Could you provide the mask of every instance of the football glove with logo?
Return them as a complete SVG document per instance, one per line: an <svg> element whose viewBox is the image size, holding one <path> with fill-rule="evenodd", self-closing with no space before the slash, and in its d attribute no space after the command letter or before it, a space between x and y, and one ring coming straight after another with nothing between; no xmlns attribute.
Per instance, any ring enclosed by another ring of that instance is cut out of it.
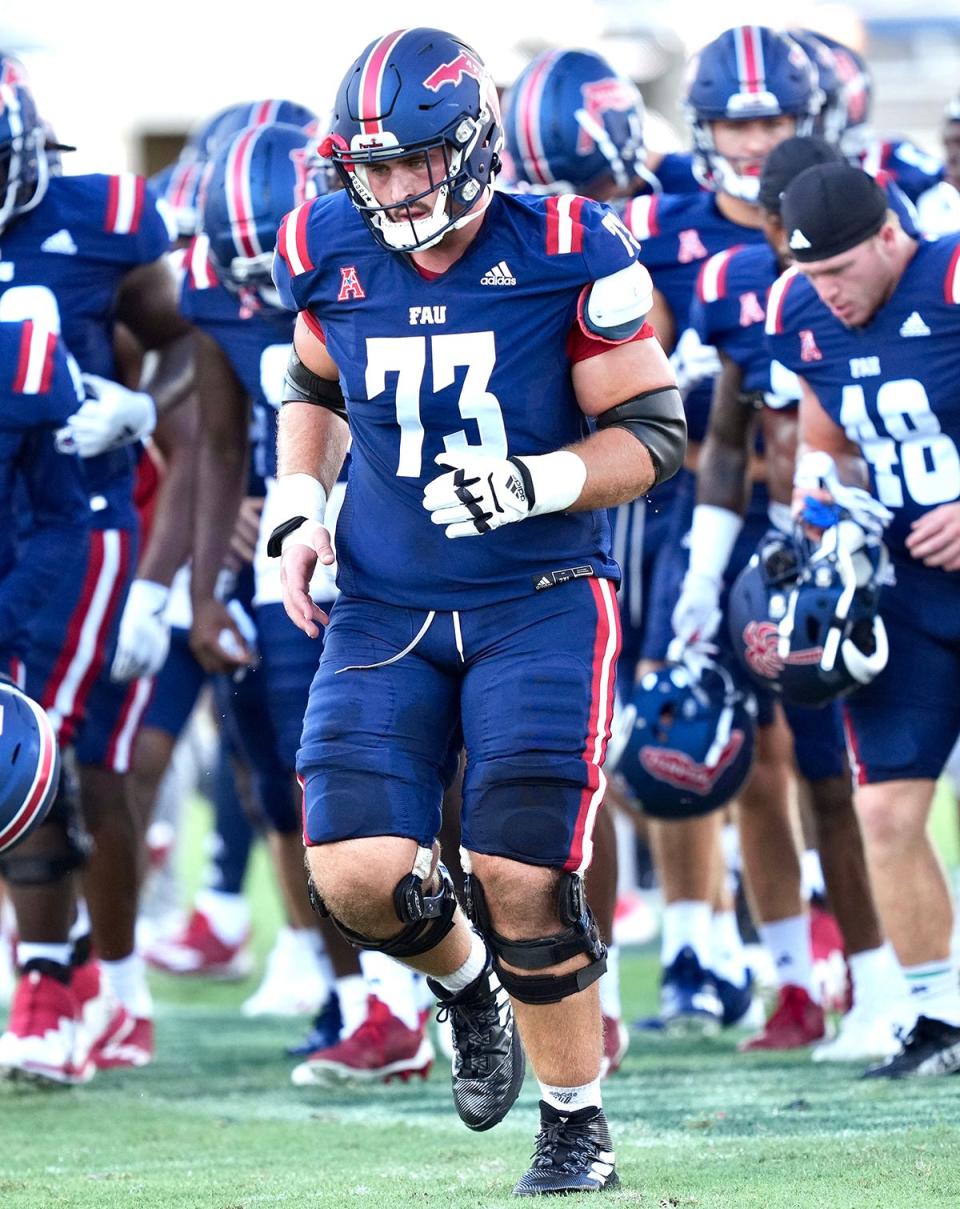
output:
<svg viewBox="0 0 960 1209"><path fill-rule="evenodd" d="M436 463L451 470L428 483L424 491L423 504L434 524L444 525L449 539L484 534L504 525L547 513L566 510L580 496L586 477L586 466L577 455L566 449L547 454L525 457L499 458L477 453L444 453L437 456Z"/></svg>
<svg viewBox="0 0 960 1209"><path fill-rule="evenodd" d="M77 412L69 417L65 426L58 430L56 437L57 448L64 453L77 453L83 458L89 458L145 438L153 432L157 419L156 406L150 394L131 390L118 383L94 374L82 374L86 399Z"/></svg>
<svg viewBox="0 0 960 1209"><path fill-rule="evenodd" d="M170 589L163 584L137 578L131 585L120 623L116 653L110 672L111 680L120 684L139 677L156 675L165 664L170 644L170 627L164 616Z"/></svg>

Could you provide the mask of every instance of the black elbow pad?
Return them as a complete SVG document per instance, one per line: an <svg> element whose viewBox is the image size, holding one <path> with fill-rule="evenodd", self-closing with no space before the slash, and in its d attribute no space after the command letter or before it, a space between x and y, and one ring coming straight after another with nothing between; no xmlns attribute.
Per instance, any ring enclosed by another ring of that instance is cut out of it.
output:
<svg viewBox="0 0 960 1209"><path fill-rule="evenodd" d="M620 427L627 430L646 447L651 457L656 475L655 483L660 483L672 477L683 465L687 442L687 428L681 396L676 387L670 386L647 391L601 413L597 418L598 429Z"/></svg>
<svg viewBox="0 0 960 1209"><path fill-rule="evenodd" d="M309 369L300 359L295 348L291 347L290 356L284 379L284 394L283 403L294 402L303 402L327 408L346 421L347 417L345 401L339 381L332 381L322 378Z"/></svg>

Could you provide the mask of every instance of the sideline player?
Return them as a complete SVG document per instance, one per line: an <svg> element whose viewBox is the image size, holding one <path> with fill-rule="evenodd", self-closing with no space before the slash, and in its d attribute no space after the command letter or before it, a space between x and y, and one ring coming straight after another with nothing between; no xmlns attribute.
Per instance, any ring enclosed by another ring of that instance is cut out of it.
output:
<svg viewBox="0 0 960 1209"><path fill-rule="evenodd" d="M327 496L352 436L350 475L339 528L339 587L307 713L298 765L304 783L305 833L314 895L356 945L388 951L426 973L454 1028L454 1103L470 1128L489 1129L504 1117L519 1093L525 1062L502 985L507 990L542 1093L535 1159L514 1193L593 1191L618 1183L599 1085L602 1034L596 981L604 969L604 949L582 891L594 816L601 804L618 631L606 510L674 473L684 457L685 423L666 359L645 322L651 290L634 242L612 213L585 199L517 197L492 191L502 139L498 103L491 79L471 47L438 30L411 29L380 37L363 52L340 85L332 135L323 143L347 189L297 208L281 226L274 276L285 304L300 312L279 426L279 483L289 519L273 531L271 549L283 549L284 603L292 620L314 637L325 619L306 594L311 571L334 557L323 521ZM462 828L472 932L433 851L442 794L461 744L467 749Z"/></svg>
<svg viewBox="0 0 960 1209"><path fill-rule="evenodd" d="M701 339L719 350L722 368L716 383L707 436L698 462L697 501L691 535L690 563L674 613L674 625L683 641L710 642L721 621L721 593L743 560L737 558L757 541L756 526L743 528L744 487L748 477L758 419L762 433L766 482L771 501L771 520L792 531L789 514L795 461L800 384L795 375L771 359L763 338L767 292L792 259L780 219L780 194L799 172L817 162L841 162L840 154L819 138L793 138L779 145L768 157L761 178L759 200L769 243L729 250L706 261L699 278L691 319ZM843 934L853 982L854 1009L843 1021L838 1037L816 1047L814 1060L846 1060L888 1056L896 1047L886 1006L899 976L882 944L853 806L839 708L835 705L816 711L788 707L784 710L793 733L797 767L809 782L811 806L827 889Z"/></svg>
<svg viewBox="0 0 960 1209"><path fill-rule="evenodd" d="M935 783L960 732L957 686L960 655L958 572L960 565L960 398L960 236L919 243L903 231L882 190L864 172L846 165L824 164L805 169L788 187L782 199L782 221L796 264L771 289L766 323L771 355L801 376L799 508L810 486L805 454L830 455L843 481L862 480L866 460L873 492L894 517L886 535L897 584L882 588L880 610L891 648L886 669L849 698L845 708L849 750L857 781L856 800L877 907L907 979L915 1022L899 1053L867 1074L891 1077L949 1073L960 1069L960 992L956 962L951 955L952 903L945 875L926 830Z"/></svg>

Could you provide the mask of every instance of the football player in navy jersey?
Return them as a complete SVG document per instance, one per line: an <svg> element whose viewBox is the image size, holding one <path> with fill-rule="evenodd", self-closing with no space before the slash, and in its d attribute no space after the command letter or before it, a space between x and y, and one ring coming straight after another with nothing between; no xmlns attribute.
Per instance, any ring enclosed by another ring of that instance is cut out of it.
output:
<svg viewBox="0 0 960 1209"><path fill-rule="evenodd" d="M313 637L326 620L306 591L313 568L334 558L324 520L328 494L352 439L348 486L338 525L339 587L304 723L298 766L304 785L305 841L315 901L355 945L389 953L426 973L454 1032L454 1103L468 1127L485 1130L500 1122L518 1096L525 1068L513 1012L541 1087L541 1125L533 1165L514 1188L517 1195L598 1190L618 1182L600 1094L601 1028L596 981L604 970L604 948L583 893L612 706L618 627L606 510L676 472L686 446L682 407L665 358L645 321L651 290L634 241L607 208L573 195L539 198L493 192L502 137L496 92L474 50L442 31L412 28L381 36L360 55L340 86L331 134L320 147L332 159L346 189L294 209L280 228L274 278L285 305L299 312L278 434L278 488L287 518L271 534L270 551L283 554L284 603L291 620ZM444 785L452 779L461 745L467 750L461 829L472 931L434 849Z"/></svg>
<svg viewBox="0 0 960 1209"><path fill-rule="evenodd" d="M840 154L819 138L793 138L779 145L768 157L761 177L760 202L769 244L730 249L707 260L701 271L690 319L701 339L719 350L722 368L717 380L707 434L698 464L696 505L690 541L689 564L673 615L674 628L683 643L711 642L721 622L721 596L756 544L766 524L743 526L742 517L758 416L763 436L765 479L771 502L771 519L789 532L800 385L795 374L771 358L764 341L765 304L769 289L792 258L780 220L780 195L797 173L817 162L841 162ZM846 1060L888 1056L896 1046L886 1005L899 976L883 948L852 802L838 706L816 711L786 706L786 716L792 730L798 768L810 783L810 798L826 885L843 933L853 981L854 1009L843 1021L838 1037L816 1047L814 1060ZM758 653L753 666L774 676L775 662L767 650Z"/></svg>
<svg viewBox="0 0 960 1209"><path fill-rule="evenodd" d="M691 65L684 108L693 129L695 171L707 190L696 195L640 197L627 204L623 218L644 248L644 260L653 275L657 301L651 319L667 349L674 349L681 381L708 378L693 386L685 401L692 443L704 436L717 354L703 346L689 328L689 310L698 274L709 257L738 245L764 243L758 200L760 174L767 154L787 138L811 131L820 100L815 69L799 44L763 26L738 26L722 34L702 50ZM749 981L736 954L736 932L730 911L719 910L715 926L711 923L721 815L689 820L650 823L650 839L666 901L662 939L663 988L661 1012L653 1025L714 1028L720 1020L740 1019L750 1006ZM800 866L788 805L789 736L781 714L774 714L774 724L760 729L755 771L741 798L740 820L748 883L783 972L809 968L809 942L800 893ZM643 670L664 658L673 635L670 618L682 572L683 544L693 510L693 474L685 471L664 490L653 491L646 514L644 543L657 548L644 597L648 605L635 646ZM756 1044L775 1047L804 1044L822 1037L823 1019L818 1007L803 1005L804 1027L779 1030L777 1014ZM718 984L711 971L714 930L718 945L735 956ZM763 518L766 503L758 498L753 508Z"/></svg>
<svg viewBox="0 0 960 1209"><path fill-rule="evenodd" d="M136 176L51 176L46 151L46 135L30 93L22 86L1 85L0 140L10 159L0 201L4 267L0 288L0 318L18 318L30 312L62 334L85 375L87 399L67 421L61 443L81 453L94 525L85 573L63 578L63 592L50 595L37 615L28 689L48 710L64 745L76 738L85 821L94 841L84 879L99 951L124 1010L119 1014L109 1005L99 963L78 961L72 978L85 1018L105 1046L125 1042L124 1065L148 1062L152 1051L149 998L142 970L133 952L138 840L125 785L111 754L116 733L128 720L121 712L125 694L108 676L124 594L133 568L137 521L132 502L134 458L129 444L150 430L157 412L181 397L189 371L189 330L176 313L173 283L163 259L171 235L151 193ZM49 862L39 885L12 890L22 942L46 939L49 961L67 968L73 955L89 954L89 943L73 948L58 923L70 876L55 862ZM126 390L114 381L113 319L122 319L144 347L161 350L149 393ZM19 984L12 1019L18 1028L39 1029L35 1041L42 1046L47 982L25 979Z"/></svg>
<svg viewBox="0 0 960 1209"><path fill-rule="evenodd" d="M890 650L887 667L850 697L845 708L849 748L857 779L856 799L879 915L906 975L914 1024L895 1057L867 1073L891 1077L947 1073L960 1069L960 988L951 946L953 911L947 883L926 829L935 784L960 730L956 689L959 642L956 574L960 567L960 398L957 387L960 313L960 236L919 243L903 232L882 191L865 173L846 165L823 164L809 168L790 183L782 198L782 220L796 263L770 291L766 326L771 354L801 377L800 444L795 507L806 512L808 495L830 498L824 486L834 475L846 483L868 480L879 505L893 515L885 536L897 583L882 587L880 609Z"/></svg>

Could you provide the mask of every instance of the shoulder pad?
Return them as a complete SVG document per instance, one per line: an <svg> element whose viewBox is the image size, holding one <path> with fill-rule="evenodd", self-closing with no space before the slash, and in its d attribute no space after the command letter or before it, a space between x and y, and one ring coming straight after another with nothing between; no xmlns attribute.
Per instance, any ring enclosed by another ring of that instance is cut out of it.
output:
<svg viewBox="0 0 960 1209"><path fill-rule="evenodd" d="M589 289L584 316L587 328L593 333L607 339L620 340L629 338L636 334L653 305L653 284L649 273L638 260L609 275L596 280Z"/></svg>
<svg viewBox="0 0 960 1209"><path fill-rule="evenodd" d="M641 243L645 240L658 236L660 232L658 217L658 213L661 196L656 194L642 196L634 199L626 205L624 219L626 225L631 232Z"/></svg>
<svg viewBox="0 0 960 1209"><path fill-rule="evenodd" d="M712 256L704 263L698 276L696 288L698 298L705 303L717 302L725 296L728 266L733 256L743 245L737 245Z"/></svg>
<svg viewBox="0 0 960 1209"><path fill-rule="evenodd" d="M783 312L788 290L797 281L799 274L798 266L792 266L783 273L771 287L768 299L765 330L768 335L776 335L783 333Z"/></svg>
<svg viewBox="0 0 960 1209"><path fill-rule="evenodd" d="M143 178L130 172L107 177L107 205L103 229L110 234L133 234L138 231L143 213L145 182Z"/></svg>
<svg viewBox="0 0 960 1209"><path fill-rule="evenodd" d="M292 210L283 218L278 232L277 245L277 253L283 260L291 276L296 276L313 270L315 266L310 256L307 242L306 227L315 199L311 199Z"/></svg>
<svg viewBox="0 0 960 1209"><path fill-rule="evenodd" d="M26 319L19 326L21 330L16 365L11 389L16 394L42 394L49 390L52 379L58 338L57 333L45 325Z"/></svg>

